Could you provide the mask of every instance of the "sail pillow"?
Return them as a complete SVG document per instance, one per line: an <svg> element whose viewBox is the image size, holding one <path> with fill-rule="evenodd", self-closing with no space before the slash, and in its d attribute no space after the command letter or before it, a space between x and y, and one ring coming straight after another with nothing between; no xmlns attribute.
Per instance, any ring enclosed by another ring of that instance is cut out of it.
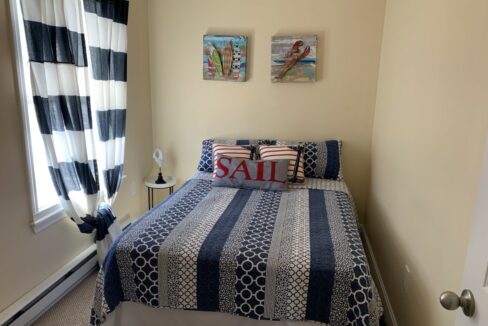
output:
<svg viewBox="0 0 488 326"><path fill-rule="evenodd" d="M287 190L287 179L289 160L251 160L240 158L217 155L214 171L212 185L216 187L226 187L267 190L280 191Z"/></svg>
<svg viewBox="0 0 488 326"><path fill-rule="evenodd" d="M263 144L271 145L276 144L276 140L260 139L251 140L247 139L242 139L238 140L234 139L207 139L202 141L201 155L198 166L198 171L208 172L212 172L214 166L213 161L212 144L219 144L234 145L245 146L255 146Z"/></svg>
<svg viewBox="0 0 488 326"><path fill-rule="evenodd" d="M240 158L247 159L253 159L254 153L254 147L246 145L244 146L233 145L219 144L213 144L212 149L214 164L214 175L215 177L216 161L218 156L223 156Z"/></svg>

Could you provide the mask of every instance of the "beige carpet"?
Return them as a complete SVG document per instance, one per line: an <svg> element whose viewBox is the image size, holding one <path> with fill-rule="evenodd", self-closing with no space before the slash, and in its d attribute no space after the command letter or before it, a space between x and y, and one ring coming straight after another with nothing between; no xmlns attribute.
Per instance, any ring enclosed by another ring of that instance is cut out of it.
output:
<svg viewBox="0 0 488 326"><path fill-rule="evenodd" d="M36 326L68 326L89 325L89 320L94 291L95 287L96 273L93 273L84 280L75 288L37 320L33 325Z"/></svg>

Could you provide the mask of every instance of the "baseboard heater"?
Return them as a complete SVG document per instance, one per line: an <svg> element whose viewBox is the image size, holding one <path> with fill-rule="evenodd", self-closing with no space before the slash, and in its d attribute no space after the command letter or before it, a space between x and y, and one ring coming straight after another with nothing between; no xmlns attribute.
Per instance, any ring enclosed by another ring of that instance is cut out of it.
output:
<svg viewBox="0 0 488 326"><path fill-rule="evenodd" d="M82 281L93 272L98 269L98 260L96 254L96 244L93 244L81 253L70 262L39 285L0 313L0 326L20 326L29 325L37 319L60 300ZM130 215L126 214L121 220L128 221L122 225L122 229L124 230L131 225L130 219Z"/></svg>
<svg viewBox="0 0 488 326"><path fill-rule="evenodd" d="M29 325L60 300L82 281L99 267L96 254L96 245L94 244L88 248L41 284L29 292L5 310L0 313L0 324L3 326L9 325L14 326Z"/></svg>

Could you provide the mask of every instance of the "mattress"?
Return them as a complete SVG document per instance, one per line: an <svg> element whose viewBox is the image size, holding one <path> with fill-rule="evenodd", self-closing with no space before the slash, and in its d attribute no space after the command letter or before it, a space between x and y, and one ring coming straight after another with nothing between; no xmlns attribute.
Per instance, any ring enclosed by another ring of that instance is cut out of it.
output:
<svg viewBox="0 0 488 326"><path fill-rule="evenodd" d="M305 184L295 185L283 192L216 187L212 187L211 173L199 172L169 198L143 215L120 236L109 251L97 278L95 295L90 322L94 326L102 323L122 304L135 303L161 312L161 316L204 312L224 318L248 318L252 320L308 323L319 323L327 325L378 325L382 307L370 271L359 233L354 202L344 182L319 179L306 179Z"/></svg>

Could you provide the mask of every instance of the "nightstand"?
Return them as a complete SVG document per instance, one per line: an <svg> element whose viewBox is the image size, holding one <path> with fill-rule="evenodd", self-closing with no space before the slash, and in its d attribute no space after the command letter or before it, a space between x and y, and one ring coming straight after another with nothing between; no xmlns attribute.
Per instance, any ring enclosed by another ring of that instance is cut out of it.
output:
<svg viewBox="0 0 488 326"><path fill-rule="evenodd" d="M176 178L172 176L164 176L164 180L167 182L163 184L159 184L155 183L157 176L152 176L144 178L144 183L147 188L148 192L148 206L150 210L154 205L154 189L168 189L170 195L173 193L174 187L176 183Z"/></svg>

